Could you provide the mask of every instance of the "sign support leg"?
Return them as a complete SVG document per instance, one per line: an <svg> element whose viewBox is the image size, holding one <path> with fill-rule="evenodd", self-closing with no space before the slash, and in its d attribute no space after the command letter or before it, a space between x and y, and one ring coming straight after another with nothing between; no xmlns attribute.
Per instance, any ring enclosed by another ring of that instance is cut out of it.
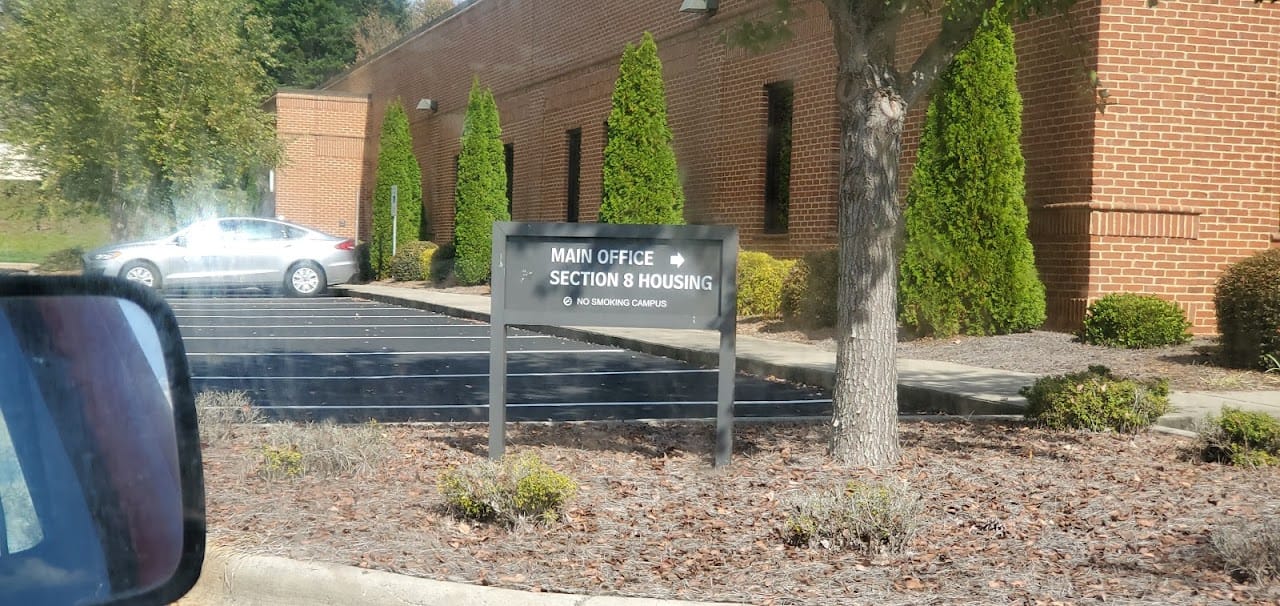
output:
<svg viewBox="0 0 1280 606"><path fill-rule="evenodd" d="M489 456L491 460L500 459L505 453L505 434L506 412L505 408L507 364L505 343L507 328L502 324L495 324L491 330L491 350L489 376Z"/></svg>
<svg viewBox="0 0 1280 606"><path fill-rule="evenodd" d="M736 344L736 322L728 319L727 327L721 329L720 341L719 374L716 431L715 467L723 467L729 464L732 457L734 413L736 362L735 350Z"/></svg>

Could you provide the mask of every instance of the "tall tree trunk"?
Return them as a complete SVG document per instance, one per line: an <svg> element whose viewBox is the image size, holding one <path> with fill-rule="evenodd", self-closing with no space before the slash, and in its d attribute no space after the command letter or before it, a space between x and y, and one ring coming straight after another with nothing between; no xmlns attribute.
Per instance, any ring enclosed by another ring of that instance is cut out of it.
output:
<svg viewBox="0 0 1280 606"><path fill-rule="evenodd" d="M896 338L897 245L900 221L897 184L902 132L907 105L900 94L891 56L892 45L873 40L875 33L865 26L876 19L852 14L842 2L830 2L838 55L837 96L841 114L841 163L838 202L838 230L840 266L837 325L837 367L833 398L831 455L840 462L860 466L881 467L898 461Z"/></svg>

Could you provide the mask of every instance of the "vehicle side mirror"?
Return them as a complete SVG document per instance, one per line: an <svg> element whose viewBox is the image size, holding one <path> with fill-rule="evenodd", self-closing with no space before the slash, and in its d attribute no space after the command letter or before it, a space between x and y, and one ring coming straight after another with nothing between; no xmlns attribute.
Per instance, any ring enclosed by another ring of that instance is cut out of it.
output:
<svg viewBox="0 0 1280 606"><path fill-rule="evenodd" d="M175 317L163 299L148 289L113 277L0 277L0 417L0 604L171 604L187 592L199 577L205 550L205 508L196 414L184 349Z"/></svg>
<svg viewBox="0 0 1280 606"><path fill-rule="evenodd" d="M183 235L179 235L175 237L173 243L176 245L182 247L186 247L188 244L187 236Z"/></svg>

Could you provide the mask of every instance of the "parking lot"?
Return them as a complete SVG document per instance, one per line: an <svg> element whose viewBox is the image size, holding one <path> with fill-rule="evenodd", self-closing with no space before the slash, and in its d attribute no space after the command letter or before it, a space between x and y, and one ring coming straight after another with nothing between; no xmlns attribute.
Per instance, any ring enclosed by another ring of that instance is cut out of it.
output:
<svg viewBox="0 0 1280 606"><path fill-rule="evenodd" d="M272 418L332 419L344 422L479 421L488 419L489 324L351 298L286 299L261 297L173 298L169 299L182 329L196 393L207 390L243 390ZM513 421L714 418L716 397L716 369L695 367L680 361L513 329L508 336L508 419ZM819 390L739 375L736 384L737 417L822 416L830 414L830 397Z"/></svg>

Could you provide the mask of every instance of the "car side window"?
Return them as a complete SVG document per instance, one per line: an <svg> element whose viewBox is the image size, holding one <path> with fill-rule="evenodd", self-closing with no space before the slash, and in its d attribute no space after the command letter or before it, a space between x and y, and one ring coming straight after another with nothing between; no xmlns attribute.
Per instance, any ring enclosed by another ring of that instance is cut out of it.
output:
<svg viewBox="0 0 1280 606"><path fill-rule="evenodd" d="M198 223L190 227L185 235L189 243L193 245L208 245L215 244L224 239L224 234L229 228L226 221L210 221L206 222Z"/></svg>
<svg viewBox="0 0 1280 606"><path fill-rule="evenodd" d="M304 230L289 226L280 226L285 230L287 239L302 239L307 236L307 232Z"/></svg>
<svg viewBox="0 0 1280 606"><path fill-rule="evenodd" d="M244 220L235 222L234 239L238 241L257 241L281 239L287 236L280 225L265 221Z"/></svg>

